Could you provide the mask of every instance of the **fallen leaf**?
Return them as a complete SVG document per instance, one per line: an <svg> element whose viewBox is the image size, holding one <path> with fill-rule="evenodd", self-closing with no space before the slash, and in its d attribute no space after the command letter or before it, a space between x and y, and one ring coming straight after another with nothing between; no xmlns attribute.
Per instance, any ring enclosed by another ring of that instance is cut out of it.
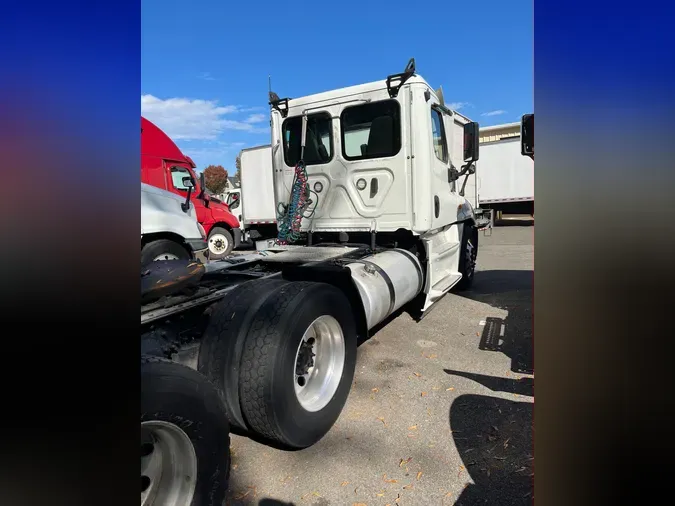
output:
<svg viewBox="0 0 675 506"><path fill-rule="evenodd" d="M421 397L423 397L427 395L427 392L421 392Z"/></svg>
<svg viewBox="0 0 675 506"><path fill-rule="evenodd" d="M445 497L450 497L452 494L452 492L447 492L445 495Z"/></svg>
<svg viewBox="0 0 675 506"><path fill-rule="evenodd" d="M341 487L342 485L343 487L347 485L348 484L350 483L348 481L344 481L341 483Z"/></svg>
<svg viewBox="0 0 675 506"><path fill-rule="evenodd" d="M477 332L476 331L476 336L480 336L481 335Z"/></svg>
<svg viewBox="0 0 675 506"><path fill-rule="evenodd" d="M417 377L421 377L421 374L416 372L413 372L413 374Z"/></svg>
<svg viewBox="0 0 675 506"><path fill-rule="evenodd" d="M417 429L417 425L413 425L409 427L408 430L415 430Z"/></svg>
<svg viewBox="0 0 675 506"><path fill-rule="evenodd" d="M403 465L408 464L412 459L412 457L410 457L406 459L400 459L399 466L399 467L403 467Z"/></svg>
<svg viewBox="0 0 675 506"><path fill-rule="evenodd" d="M383 481L387 482L388 483L396 483L399 481L395 479L387 479L386 474L384 474L383 477Z"/></svg>
<svg viewBox="0 0 675 506"><path fill-rule="evenodd" d="M435 354L431 354L424 357L427 357L425 358L432 359L437 358L437 355Z"/></svg>
<svg viewBox="0 0 675 506"><path fill-rule="evenodd" d="M236 470L238 468L238 464L233 464L231 468L233 469L231 470Z"/></svg>
<svg viewBox="0 0 675 506"><path fill-rule="evenodd" d="M379 392L379 388L373 388L371 391L375 393Z"/></svg>
<svg viewBox="0 0 675 506"><path fill-rule="evenodd" d="M377 420L381 421L385 426L387 425L383 417L378 417Z"/></svg>
<svg viewBox="0 0 675 506"><path fill-rule="evenodd" d="M417 475L416 479L419 480L423 474L422 470L421 472L420 470L417 474Z"/></svg>
<svg viewBox="0 0 675 506"><path fill-rule="evenodd" d="M401 499L400 494L397 494L397 498L395 500L396 503L399 503L400 499Z"/></svg>
<svg viewBox="0 0 675 506"><path fill-rule="evenodd" d="M450 387L445 390L447 391L454 391L455 389L454 387Z"/></svg>
<svg viewBox="0 0 675 506"><path fill-rule="evenodd" d="M413 484L411 482L411 484L404 486L403 485L403 489L407 489L405 490L411 489L413 488Z"/></svg>
<svg viewBox="0 0 675 506"><path fill-rule="evenodd" d="M433 389L431 390L440 390L440 387L435 386L431 388Z"/></svg>
<svg viewBox="0 0 675 506"><path fill-rule="evenodd" d="M248 490L244 493L240 493L234 497L236 501L237 500L240 500L248 496L251 492L250 488L249 490Z"/></svg>
<svg viewBox="0 0 675 506"><path fill-rule="evenodd" d="M377 493L376 496L379 497L383 497L385 494L381 492L379 493Z"/></svg>

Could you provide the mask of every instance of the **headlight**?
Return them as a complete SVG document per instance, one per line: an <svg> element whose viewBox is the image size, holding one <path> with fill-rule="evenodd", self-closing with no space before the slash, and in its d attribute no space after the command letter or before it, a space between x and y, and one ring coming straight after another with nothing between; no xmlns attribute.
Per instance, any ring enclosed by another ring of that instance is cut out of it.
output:
<svg viewBox="0 0 675 506"><path fill-rule="evenodd" d="M199 230L202 238L203 239L205 240L207 236L203 227L200 223L197 223L198 227Z"/></svg>

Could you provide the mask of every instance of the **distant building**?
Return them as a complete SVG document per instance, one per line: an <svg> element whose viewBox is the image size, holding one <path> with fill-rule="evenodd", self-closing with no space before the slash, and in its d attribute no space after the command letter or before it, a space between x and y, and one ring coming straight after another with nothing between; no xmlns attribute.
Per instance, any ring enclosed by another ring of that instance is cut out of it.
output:
<svg viewBox="0 0 675 506"><path fill-rule="evenodd" d="M480 143L493 142L506 138L516 137L520 137L520 122L503 124L479 128Z"/></svg>

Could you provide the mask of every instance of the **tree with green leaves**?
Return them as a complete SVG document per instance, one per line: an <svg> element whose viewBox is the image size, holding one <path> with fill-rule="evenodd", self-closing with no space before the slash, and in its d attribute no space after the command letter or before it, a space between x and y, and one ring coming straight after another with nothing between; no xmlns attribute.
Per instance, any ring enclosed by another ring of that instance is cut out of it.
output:
<svg viewBox="0 0 675 506"><path fill-rule="evenodd" d="M227 185L228 172L222 165L208 165L203 171L205 178L205 187L215 195L220 195L225 189Z"/></svg>

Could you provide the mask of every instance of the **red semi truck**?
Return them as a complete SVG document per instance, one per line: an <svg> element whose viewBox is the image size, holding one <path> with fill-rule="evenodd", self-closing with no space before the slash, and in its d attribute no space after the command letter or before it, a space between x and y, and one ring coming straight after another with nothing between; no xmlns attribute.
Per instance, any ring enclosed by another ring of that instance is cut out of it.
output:
<svg viewBox="0 0 675 506"><path fill-rule="evenodd" d="M197 178L194 171L196 166L161 129L145 118L141 117L141 182L172 192L185 198L190 192L190 198L195 208L198 222L203 226L208 238L209 259L217 259L227 256L240 242L241 234L239 222L225 203L206 194L203 177ZM183 184L183 178L188 176L192 178L194 188L190 189Z"/></svg>

